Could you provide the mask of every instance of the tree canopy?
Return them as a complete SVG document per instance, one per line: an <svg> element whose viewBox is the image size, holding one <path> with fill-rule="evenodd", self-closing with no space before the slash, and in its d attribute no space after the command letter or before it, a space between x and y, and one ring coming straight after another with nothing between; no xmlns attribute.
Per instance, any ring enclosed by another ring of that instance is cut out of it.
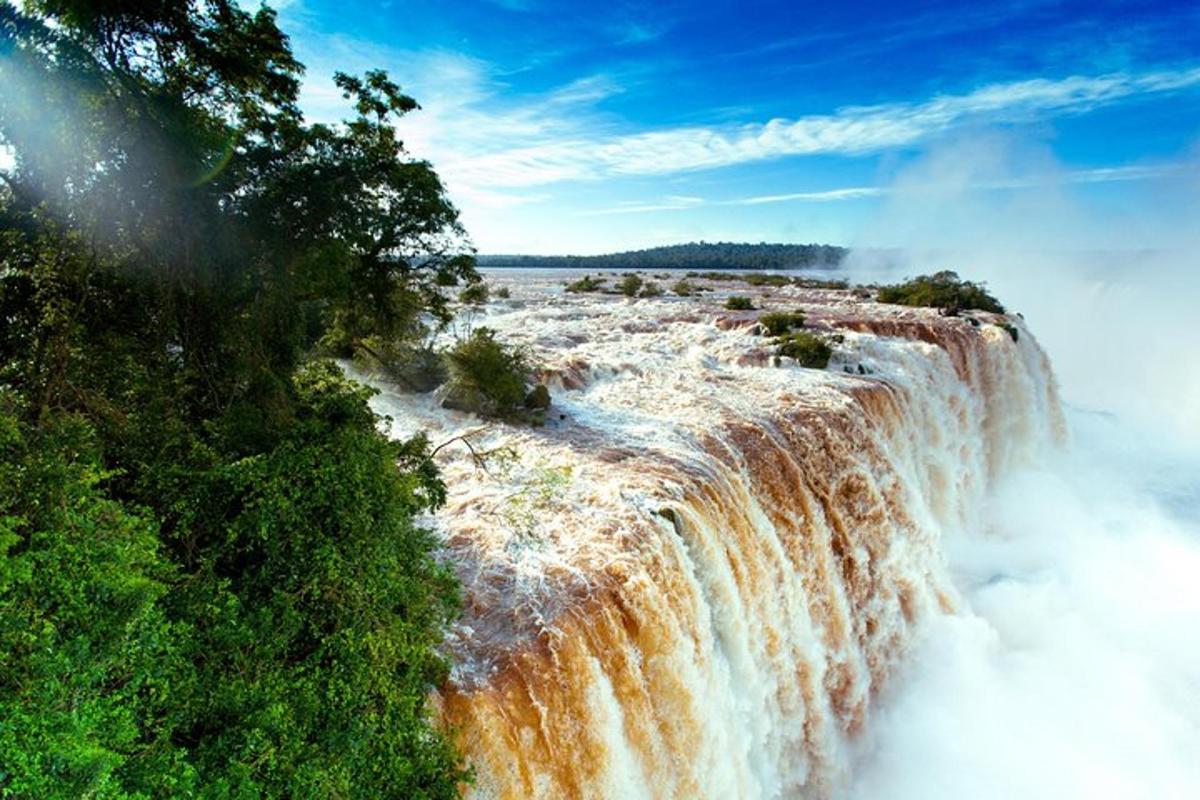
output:
<svg viewBox="0 0 1200 800"><path fill-rule="evenodd" d="M728 269L756 270L773 269L833 269L840 265L848 252L845 248L829 245L809 244L706 242L681 244L592 256L571 256L486 255L478 258L482 266L590 269L678 269L701 270Z"/></svg>
<svg viewBox="0 0 1200 800"><path fill-rule="evenodd" d="M456 751L429 720L425 696L446 674L436 646L457 608L457 588L430 535L412 520L445 499L424 438L392 443L380 434L365 391L322 356L349 355L370 338L404 342L449 319L448 287L476 279L473 252L435 171L403 149L395 121L418 107L384 72L334 76L352 112L343 124L309 124L296 104L302 70L269 7L251 11L227 0L41 0L18 7L0 1L0 145L13 159L0 173L0 672L0 797L453 797L466 774Z"/></svg>
<svg viewBox="0 0 1200 800"><path fill-rule="evenodd" d="M928 275L922 275L898 284L880 287L877 296L879 302L904 305L934 307L953 312L976 309L1002 314L1006 311L996 298L989 293L984 285L961 279L954 271L944 270Z"/></svg>

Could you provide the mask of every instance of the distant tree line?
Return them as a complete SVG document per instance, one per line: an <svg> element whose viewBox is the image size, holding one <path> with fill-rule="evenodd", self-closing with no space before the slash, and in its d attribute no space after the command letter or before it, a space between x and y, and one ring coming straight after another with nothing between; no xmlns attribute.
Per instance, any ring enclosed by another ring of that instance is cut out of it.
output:
<svg viewBox="0 0 1200 800"><path fill-rule="evenodd" d="M780 269L832 269L838 267L849 251L845 248L831 245L812 244L700 242L590 256L571 256L483 255L478 257L479 266L496 267L574 268L594 270L628 268L653 270L660 269L736 269L757 270Z"/></svg>

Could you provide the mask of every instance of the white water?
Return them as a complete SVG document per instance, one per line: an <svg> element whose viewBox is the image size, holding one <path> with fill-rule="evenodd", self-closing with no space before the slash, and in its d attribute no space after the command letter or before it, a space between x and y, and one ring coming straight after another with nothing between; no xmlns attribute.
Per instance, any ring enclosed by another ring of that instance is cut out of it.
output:
<svg viewBox="0 0 1200 800"><path fill-rule="evenodd" d="M974 280L986 280L1006 305L1025 314L1060 376L1071 430L1071 447L1009 476L988 496L987 524L946 540L947 563L964 602L959 614L931 619L904 670L882 696L853 762L850 798L1200 798L1200 533L1200 340L1194 323L1200 303L1200 231L1194 220L1200 186L1193 148L1190 169L1131 206L1099 208L1052 181L1029 191L981 192L966 189L985 172L991 180L1056 169L1046 143L1017 140L1010 134L983 134L941 143L900 170L885 210L862 233L913 248L885 281L949 266Z"/></svg>
<svg viewBox="0 0 1200 800"><path fill-rule="evenodd" d="M972 716L953 699L992 682L989 658L1030 646L1018 622L1032 606L1009 588L1036 579L1065 536L1037 529L1015 512L1045 507L1030 490L1059 491L1048 478L1027 476L1055 461L1062 420L1048 367L1027 330L1016 344L998 327L858 302L845 293L772 290L769 305L807 310L812 325L845 332L829 372L768 365L762 345L714 300L579 298L522 283L510 302L493 305L485 321L510 341L526 343L549 369L559 418L539 432L492 425L475 436L477 450L514 446L521 458L486 474L462 451L445 451L452 500L438 521L468 589L468 613L451 639L457 667L443 706L480 773L476 795L505 797L817 797L847 792L860 797L977 796L995 786L1004 797L1020 784L970 784L987 773L938 748L991 721L997 742L1021 733L1006 720ZM395 417L397 433L429 426L436 441L475 427L479 421L420 400L384 394L378 406ZM933 773L931 759L969 764L963 769ZM1042 545L1041 555L1013 537L1014 529ZM1020 715L1020 704L1008 697L997 708ZM862 363L870 375L844 375Z"/></svg>
<svg viewBox="0 0 1200 800"><path fill-rule="evenodd" d="M1200 501L1200 455L1192 449L1199 401L1185 392L1163 391L1169 385L1184 386L1200 377L1197 353L1170 333L1184 322L1171 312L1185 297L1151 304L1148 286L1125 292L1118 285L1085 292L1085 281L1060 274L1048 282L1064 291L1046 298L1026 291L1031 320L1054 318L1052 341L1060 357L1104 367L1104 373L1070 368L1065 395L1089 406L1070 408L1071 447L1012 473L988 495L984 524L946 539L950 571L964 601L960 614L931 618L899 680L884 694L856 754L847 798L943 798L1200 798ZM1060 308L1069 296L1093 311ZM1122 410L1121 416L1089 410L1107 407Z"/></svg>
<svg viewBox="0 0 1200 800"><path fill-rule="evenodd" d="M967 602L959 614L931 619L899 685L887 694L869 727L849 796L864 798L1192 798L1200 796L1200 641L1195 629L1200 613L1200 533L1193 504L1188 518L1173 512L1156 493L1164 488L1157 476L1138 475L1126 452L1112 449L1113 420L1073 414L1076 436L1073 451L1007 478L988 500L988 525L947 542L951 568ZM1197 477L1175 468L1170 479L1177 487ZM1113 459L1122 459L1128 469L1113 473Z"/></svg>

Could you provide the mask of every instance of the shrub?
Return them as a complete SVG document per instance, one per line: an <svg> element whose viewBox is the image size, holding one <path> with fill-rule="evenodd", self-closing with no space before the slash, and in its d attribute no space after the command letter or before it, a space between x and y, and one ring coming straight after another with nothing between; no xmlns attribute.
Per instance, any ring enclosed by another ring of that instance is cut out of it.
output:
<svg viewBox="0 0 1200 800"><path fill-rule="evenodd" d="M751 298L744 296L735 296L728 297L724 307L730 310L754 310L754 306Z"/></svg>
<svg viewBox="0 0 1200 800"><path fill-rule="evenodd" d="M566 291L573 293L588 293L600 291L604 286L606 282L603 278L594 278L589 275L586 275L579 279L566 285Z"/></svg>
<svg viewBox="0 0 1200 800"><path fill-rule="evenodd" d="M1014 342L1019 342L1019 329L1014 325L1010 323L1003 323L998 326L1008 333Z"/></svg>
<svg viewBox="0 0 1200 800"><path fill-rule="evenodd" d="M631 273L624 276L617 286L618 290L627 297L635 297L643 287L644 283L642 278L636 274Z"/></svg>
<svg viewBox="0 0 1200 800"><path fill-rule="evenodd" d="M672 290L676 295L684 297L690 296L694 294L696 290L694 286L690 282L685 279L681 279L673 285Z"/></svg>
<svg viewBox="0 0 1200 800"><path fill-rule="evenodd" d="M638 294L639 297L645 298L661 296L664 292L657 282L647 281Z"/></svg>
<svg viewBox="0 0 1200 800"><path fill-rule="evenodd" d="M482 281L477 281L470 284L459 293L459 301L468 305L481 305L486 304L489 298L489 287Z"/></svg>
<svg viewBox="0 0 1200 800"><path fill-rule="evenodd" d="M788 285L793 281L789 277L777 274L771 274L755 273L746 275L743 279L748 284L755 287L764 286L779 287Z"/></svg>
<svg viewBox="0 0 1200 800"><path fill-rule="evenodd" d="M510 290L506 287L499 287L495 292L495 296L500 299L508 299L511 295Z"/></svg>
<svg viewBox="0 0 1200 800"><path fill-rule="evenodd" d="M825 369L832 354L832 350L824 340L814 334L802 331L788 334L777 339L777 354L795 359L801 366L816 369Z"/></svg>
<svg viewBox="0 0 1200 800"><path fill-rule="evenodd" d="M472 332L470 336L460 339L446 354L450 377L445 405L485 416L510 417L524 405L531 367L523 351L507 347L496 340L494 331L483 326Z"/></svg>
<svg viewBox="0 0 1200 800"><path fill-rule="evenodd" d="M792 329L803 327L805 320L803 312L771 312L760 317L758 321L763 327L766 333L772 336L781 336L787 333Z"/></svg>
<svg viewBox="0 0 1200 800"><path fill-rule="evenodd" d="M847 289L849 285L846 280L838 279L819 279L813 278L797 277L792 280L792 284L800 288L817 289Z"/></svg>
<svg viewBox="0 0 1200 800"><path fill-rule="evenodd" d="M929 275L919 276L904 283L881 287L877 296L878 302L914 306L920 306L959 310L976 309L997 313L1004 313L1004 308L982 285L962 280L955 272L946 270Z"/></svg>

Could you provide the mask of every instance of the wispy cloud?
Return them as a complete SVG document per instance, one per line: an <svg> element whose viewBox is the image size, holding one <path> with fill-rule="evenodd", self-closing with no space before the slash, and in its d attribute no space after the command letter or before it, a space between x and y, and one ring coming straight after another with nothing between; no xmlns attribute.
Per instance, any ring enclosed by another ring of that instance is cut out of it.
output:
<svg viewBox="0 0 1200 800"><path fill-rule="evenodd" d="M591 210L583 212L583 216L598 216L643 213L661 211L674 211L691 209L707 204L703 198L691 196L666 196L659 202L648 203L632 202L622 203L612 207Z"/></svg>
<svg viewBox="0 0 1200 800"><path fill-rule="evenodd" d="M668 26L664 24L656 24L644 22L628 22L619 32L617 44L630 45L643 44L658 40L667 32Z"/></svg>
<svg viewBox="0 0 1200 800"><path fill-rule="evenodd" d="M1187 165L1178 163L1151 165L1132 165L1069 171L1065 173L1023 176L1004 180L976 181L960 188L977 191L1000 191L1074 184L1091 184L1154 180L1181 174L1187 169ZM891 193L890 187L863 186L836 189L824 191L756 196L724 201L718 204L727 205L756 205L787 202L830 202L879 196ZM908 186L907 191L920 190L921 186ZM922 188L931 189L938 188L936 184L928 184Z"/></svg>
<svg viewBox="0 0 1200 800"><path fill-rule="evenodd" d="M886 190L879 187L850 187L825 191L780 194L749 197L725 202L726 205L757 205L787 202L828 202L877 196L883 194Z"/></svg>
<svg viewBox="0 0 1200 800"><path fill-rule="evenodd" d="M1062 79L1036 79L988 85L967 94L937 96L922 102L849 107L827 115L813 115L794 119L776 118L764 123L730 127L692 126L605 137L571 137L541 138L535 143L438 164L455 182L474 186L517 187L627 175L659 175L752 162L787 156L827 154L858 155L911 146L967 122L1013 122L1050 116L1079 114L1135 96L1181 90L1200 85L1200 68L1182 70L1067 77Z"/></svg>
<svg viewBox="0 0 1200 800"><path fill-rule="evenodd" d="M482 245L533 235L520 226L539 225L558 210L579 222L592 214L608 218L616 227L635 223L639 214L656 223L674 220L694 236L711 236L717 208L772 207L787 203L834 204L868 202L889 190L866 185L791 191L772 186L773 193L742 197L654 196L626 204L613 203L612 194L623 192L617 179L674 175L696 195L707 193L688 172L808 155L866 156L919 147L960 128L1076 115L1138 97L1193 89L1200 86L1200 68L1129 70L988 84L965 93L835 109L826 113L774 118L748 125L726 120L755 119L754 107L713 108L674 118L697 122L653 129L617 114L626 93L637 107L641 89L661 78L636 61L608 62L592 73L533 88L518 70L445 47L409 49L321 31L310 19L302 1L286 9L300 59L309 65L302 102L310 118L329 121L344 117L350 108L330 79L334 69L357 71L386 67L423 106L400 122L399 133L413 155L432 161ZM1059 178L1076 184L1151 179L1156 168L1118 167ZM557 184L582 181L612 181L612 187L589 194L590 200L566 197ZM659 30L646 23L643 31L619 26L605 30L611 41L644 39ZM975 185L978 190L1020 189L1014 180L1004 185ZM584 212L586 205L605 206Z"/></svg>
<svg viewBox="0 0 1200 800"><path fill-rule="evenodd" d="M782 203L824 203L877 197L893 194L892 187L874 186L856 186L828 190L751 196L731 199L711 200L693 196L668 196L657 202L647 203L632 201L605 208L583 212L587 216L695 210L704 207L752 206ZM1065 173L1023 176L1003 180L977 181L962 186L956 185L955 190L982 191L997 191L1039 188L1056 185L1085 184L1154 180L1182 174L1188 169L1188 165L1179 163L1151 165L1133 165L1070 171ZM936 191L941 187L932 182L927 184L905 186L905 192Z"/></svg>
<svg viewBox="0 0 1200 800"><path fill-rule="evenodd" d="M486 61L446 49L402 50L339 35L300 36L297 40L297 48L308 69L300 100L308 117L314 121L333 122L348 116L351 108L331 79L335 70L358 72L383 66L402 82L402 89L416 98L422 107L401 120L397 128L408 150L417 157L431 159L452 185L456 195L489 198L488 206L511 205L517 196L496 191L512 184L459 180L448 167L486 157L516 142L538 142L572 139L586 130L601 130L598 104L624 91L622 81L603 73L584 76L536 94L513 96L508 76Z"/></svg>

